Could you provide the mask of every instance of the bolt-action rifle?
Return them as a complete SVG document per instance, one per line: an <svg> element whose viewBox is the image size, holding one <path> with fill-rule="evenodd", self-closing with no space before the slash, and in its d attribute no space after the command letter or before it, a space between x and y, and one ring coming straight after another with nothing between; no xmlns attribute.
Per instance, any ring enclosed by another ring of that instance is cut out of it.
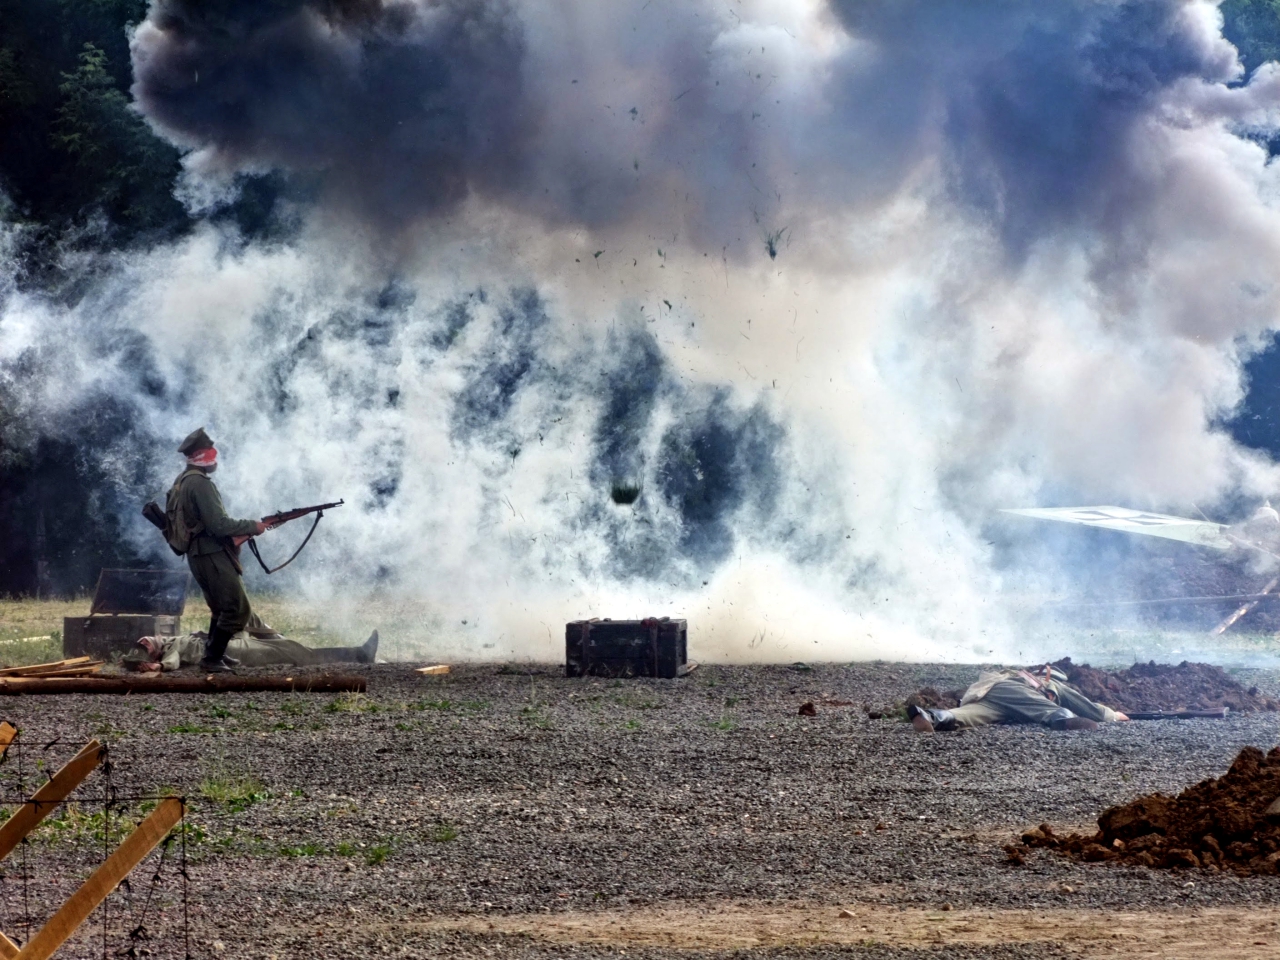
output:
<svg viewBox="0 0 1280 960"><path fill-rule="evenodd" d="M290 564L301 552L312 536L325 510L344 505L344 499L339 501L277 512L260 519L268 531L288 522L314 513L315 517L312 526L304 539L297 549L286 561L275 567L268 567L261 556L254 536L237 536L232 538L236 548L247 542L252 553L267 574L272 574Z"/></svg>

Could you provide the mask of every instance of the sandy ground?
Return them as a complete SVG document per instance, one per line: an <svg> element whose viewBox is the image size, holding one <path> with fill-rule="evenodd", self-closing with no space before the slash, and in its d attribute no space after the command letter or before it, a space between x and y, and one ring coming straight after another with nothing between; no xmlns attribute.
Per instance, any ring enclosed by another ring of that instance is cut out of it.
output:
<svg viewBox="0 0 1280 960"><path fill-rule="evenodd" d="M861 705L883 706L921 685L962 685L974 668L883 664L710 668L678 681L568 680L554 667L463 666L446 678L423 679L396 664L367 668L368 695L20 697L0 703L3 716L23 728L23 748L0 766L0 784L7 799L32 789L91 735L111 744L114 839L141 807L126 799L170 790L189 799L189 928L192 956L635 957L1275 957L1280 939L1280 879L1165 872L1066 861L1039 851L1022 868L1006 865L1002 847L1030 823L1082 828L1104 807L1156 789L1171 792L1224 770L1241 745L1274 746L1280 720L1274 713L1205 721L1116 725L1088 735L1019 727L923 737L895 720L868 721ZM64 810L5 862L0 884L0 929L23 941L103 856L102 774L88 779L71 814ZM107 953L182 957L182 902L175 843L162 862L155 854L109 902ZM65 956L103 955L100 914L69 944ZM798 704L813 699L850 703L798 717ZM1280 675L1256 671L1246 679L1280 694Z"/></svg>

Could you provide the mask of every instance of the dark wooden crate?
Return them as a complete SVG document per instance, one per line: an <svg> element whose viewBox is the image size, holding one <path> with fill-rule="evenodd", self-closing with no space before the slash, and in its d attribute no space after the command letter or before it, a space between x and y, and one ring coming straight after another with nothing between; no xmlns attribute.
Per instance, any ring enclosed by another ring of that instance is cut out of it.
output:
<svg viewBox="0 0 1280 960"><path fill-rule="evenodd" d="M107 615L105 616L69 617L63 619L63 657L91 656L98 659L109 659L114 655L123 655L143 636L176 635L181 631L181 617L166 615Z"/></svg>
<svg viewBox="0 0 1280 960"><path fill-rule="evenodd" d="M566 627L566 676L583 676L626 677L639 676L670 678L682 676L689 671L687 655L687 621L667 618L650 618L643 620L586 620L570 622Z"/></svg>
<svg viewBox="0 0 1280 960"><path fill-rule="evenodd" d="M186 570L156 569L102 569L88 616L63 618L63 657L91 656L101 660L127 653L143 636L176 635L181 631L181 622L189 576Z"/></svg>

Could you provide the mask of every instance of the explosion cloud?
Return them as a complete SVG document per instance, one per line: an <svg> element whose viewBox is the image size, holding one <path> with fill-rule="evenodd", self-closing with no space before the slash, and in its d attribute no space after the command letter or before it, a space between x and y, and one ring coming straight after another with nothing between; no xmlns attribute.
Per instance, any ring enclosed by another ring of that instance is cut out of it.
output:
<svg viewBox="0 0 1280 960"><path fill-rule="evenodd" d="M225 450L220 484L240 512L346 496L309 551L298 589L414 599L429 611L419 637L436 649L554 656L562 622L582 616L689 615L697 655L760 659L994 657L1019 651L1017 611L1000 598L1056 575L993 543L997 507L1073 500L1183 509L1273 494L1277 469L1217 427L1242 398L1241 364L1277 326L1278 177L1263 142L1280 124L1280 71L1270 63L1246 78L1211 2L664 2L198 2L156 0L132 37L136 103L154 129L187 152L181 194L194 210L214 212L249 174L277 169L315 189L289 238L251 242L212 218L181 240L68 267L85 279L67 296L5 289L0 344L8 403L37 433L67 433L91 410L118 409L130 428L105 441L116 508L141 544L154 541L130 503L160 493L177 466L170 449L187 430L206 422Z"/></svg>

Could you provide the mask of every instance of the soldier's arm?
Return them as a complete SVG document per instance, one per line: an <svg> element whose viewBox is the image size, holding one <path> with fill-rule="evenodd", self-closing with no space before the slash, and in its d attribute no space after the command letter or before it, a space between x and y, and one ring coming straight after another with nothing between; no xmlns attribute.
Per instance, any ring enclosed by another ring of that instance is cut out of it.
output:
<svg viewBox="0 0 1280 960"><path fill-rule="evenodd" d="M172 639L165 643L164 651L160 661L161 670L164 672L170 672L179 669L180 665L180 653L178 643Z"/></svg>
<svg viewBox="0 0 1280 960"><path fill-rule="evenodd" d="M207 476L195 476L188 481L190 488L190 495L206 534L217 537L254 536L258 533L259 523L254 520L238 520L228 516L216 487Z"/></svg>

